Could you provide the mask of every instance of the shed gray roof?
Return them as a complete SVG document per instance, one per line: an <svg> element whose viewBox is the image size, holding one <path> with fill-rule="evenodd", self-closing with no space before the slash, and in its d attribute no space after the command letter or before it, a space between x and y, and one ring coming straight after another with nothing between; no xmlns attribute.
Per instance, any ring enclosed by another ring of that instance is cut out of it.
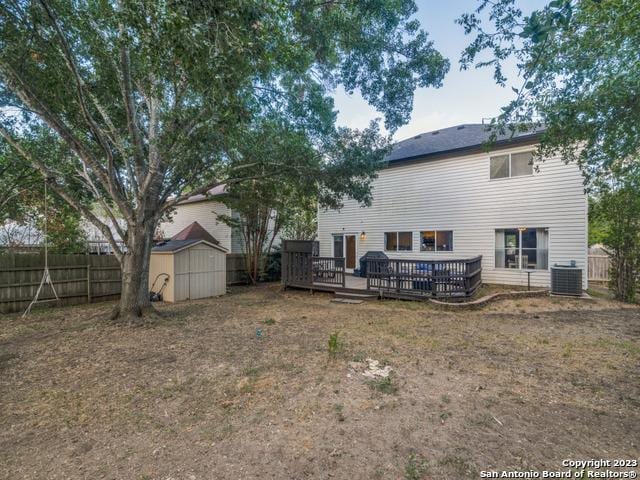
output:
<svg viewBox="0 0 640 480"><path fill-rule="evenodd" d="M392 151L387 155L387 161L391 163L450 152L452 153L480 148L489 140L491 133L487 124L463 124L430 132L423 133L397 143L392 147ZM513 134L508 131L504 134L498 134L494 145L499 146L534 139L544 131L543 127L533 130Z"/></svg>
<svg viewBox="0 0 640 480"><path fill-rule="evenodd" d="M171 240L164 242L162 242L152 248L152 253L173 253L178 252L186 248L190 248L192 245L201 244L201 243L227 254L228 250L220 245L211 243L205 239L201 239L195 238L196 239L178 240Z"/></svg>
<svg viewBox="0 0 640 480"><path fill-rule="evenodd" d="M185 247L190 245L201 241L201 239L190 239L186 240L170 240L159 244L153 247L152 252L171 252L179 250Z"/></svg>

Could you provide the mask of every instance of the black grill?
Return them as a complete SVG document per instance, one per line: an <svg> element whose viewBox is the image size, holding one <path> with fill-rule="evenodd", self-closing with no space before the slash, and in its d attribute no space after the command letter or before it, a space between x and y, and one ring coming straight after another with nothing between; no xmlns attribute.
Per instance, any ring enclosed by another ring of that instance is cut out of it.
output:
<svg viewBox="0 0 640 480"><path fill-rule="evenodd" d="M388 259L387 255L381 251L368 251L359 259L360 265L360 277L366 277L367 271L367 260L369 259L373 260L374 259Z"/></svg>
<svg viewBox="0 0 640 480"><path fill-rule="evenodd" d="M551 293L559 295L569 295L580 296L582 293L582 269L566 265L554 265L551 269Z"/></svg>

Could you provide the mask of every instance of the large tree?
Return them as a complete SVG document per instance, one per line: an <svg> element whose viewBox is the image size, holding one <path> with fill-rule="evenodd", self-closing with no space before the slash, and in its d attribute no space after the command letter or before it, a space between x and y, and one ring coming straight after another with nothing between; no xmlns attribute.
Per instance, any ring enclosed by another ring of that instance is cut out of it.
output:
<svg viewBox="0 0 640 480"><path fill-rule="evenodd" d="M413 0L368 0L356 2L318 2L314 0L285 0L121 1L13 0L0 3L0 108L0 133L5 141L45 175L52 190L97 226L111 243L122 266L122 296L113 316L138 317L148 308L148 269L153 234L159 219L187 196L205 192L219 184L232 185L259 178L293 174L298 164L295 157L289 159L286 170L264 158L256 160L264 167L257 178L233 147L238 135L269 107L280 112L293 112L314 122L333 105L327 95L338 84L350 92L359 89L365 99L384 115L386 127L393 130L409 119L415 87L439 86L449 64L435 49L412 16L417 9ZM52 167L26 149L20 141L24 133L44 125L73 153L62 168ZM112 227L124 240L127 248L120 250L107 224L70 193L79 181L106 213ZM335 133L335 118L314 132L320 137L329 137ZM6 106L20 110L21 115L9 114ZM125 228L116 221L124 218Z"/></svg>
<svg viewBox="0 0 640 480"><path fill-rule="evenodd" d="M640 286L640 167L633 172L629 172L623 177L611 182L609 188L601 191L596 202L592 203L593 208L590 212L590 222L592 218L602 227L600 239L609 255L611 262L611 267L609 273L609 288L617 299L629 302L637 301L637 293Z"/></svg>
<svg viewBox="0 0 640 480"><path fill-rule="evenodd" d="M534 124L544 124L546 129L542 137L540 155L561 153L566 160L578 162L590 187L606 186L613 173L619 174L638 162L640 146L640 3L636 0L553 0L542 8L525 15L514 0L481 0L476 11L463 15L459 20L467 33L475 36L461 57L461 67L493 67L496 82L502 85L510 84L517 95L504 109L496 122L498 128L529 128ZM519 78L507 78L503 66L506 61L516 61Z"/></svg>
<svg viewBox="0 0 640 480"><path fill-rule="evenodd" d="M307 215L318 206L340 207L345 196L349 196L364 204L370 203L370 182L381 165L388 150L388 139L380 136L377 123L373 122L367 129L356 133L347 129L338 129L330 135L320 136L315 134L325 125L320 121L310 125L306 118L289 115L285 118L280 114L276 117L263 118L242 135L234 150L248 173L258 180L230 185L221 200L234 212L232 216L221 216L220 219L239 232L242 239L249 281L256 283L277 236L300 223L300 215ZM261 158L269 158L272 165L279 165L280 171L278 175L268 177L266 167L260 162ZM297 161L294 169L290 164L294 157Z"/></svg>

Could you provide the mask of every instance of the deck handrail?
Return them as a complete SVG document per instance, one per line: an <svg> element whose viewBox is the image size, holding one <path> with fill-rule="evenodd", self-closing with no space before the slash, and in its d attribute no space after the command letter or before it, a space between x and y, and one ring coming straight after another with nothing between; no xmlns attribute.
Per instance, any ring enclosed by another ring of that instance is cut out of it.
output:
<svg viewBox="0 0 640 480"><path fill-rule="evenodd" d="M482 255L466 259L441 259L433 260L411 259L367 259L367 288L385 291L392 291L397 294L404 294L412 296L469 296L474 293L481 283Z"/></svg>
<svg viewBox="0 0 640 480"><path fill-rule="evenodd" d="M345 286L345 259L341 257L328 257L312 256L310 259L310 264L312 275L312 281L315 283L321 283L335 285Z"/></svg>

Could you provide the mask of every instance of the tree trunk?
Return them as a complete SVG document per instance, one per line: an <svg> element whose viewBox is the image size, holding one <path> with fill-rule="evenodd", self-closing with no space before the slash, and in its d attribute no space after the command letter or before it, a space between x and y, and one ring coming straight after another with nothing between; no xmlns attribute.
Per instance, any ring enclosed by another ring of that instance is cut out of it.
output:
<svg viewBox="0 0 640 480"><path fill-rule="evenodd" d="M155 313L149 298L149 274L150 256L152 247L155 225L142 224L128 230L127 252L123 256L121 264L122 276L121 295L120 300L112 315L112 319L118 319L133 324L142 322L142 317L149 313Z"/></svg>

